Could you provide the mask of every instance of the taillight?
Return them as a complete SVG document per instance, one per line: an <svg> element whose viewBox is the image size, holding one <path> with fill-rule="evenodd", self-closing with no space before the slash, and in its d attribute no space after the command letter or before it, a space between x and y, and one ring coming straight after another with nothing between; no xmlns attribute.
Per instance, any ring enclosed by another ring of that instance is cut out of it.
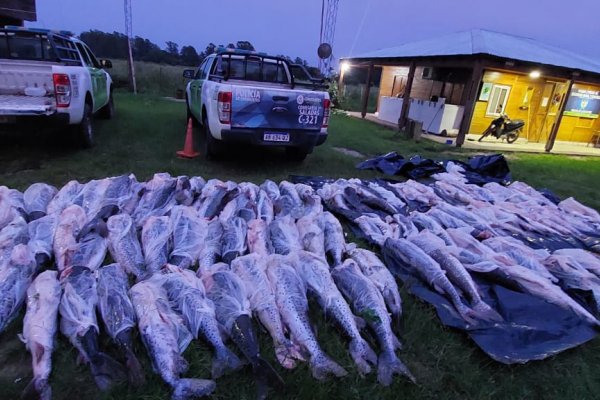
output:
<svg viewBox="0 0 600 400"><path fill-rule="evenodd" d="M219 119L222 124L230 124L231 122L232 95L232 92L218 92L218 115Z"/></svg>
<svg viewBox="0 0 600 400"><path fill-rule="evenodd" d="M328 126L330 114L330 100L328 99L324 99L323 102L323 106L324 110L323 115L323 121L322 126L323 128L327 128Z"/></svg>
<svg viewBox="0 0 600 400"><path fill-rule="evenodd" d="M54 88L57 107L67 107L70 105L71 95L71 85L69 77L67 74L62 74L54 73L53 78Z"/></svg>

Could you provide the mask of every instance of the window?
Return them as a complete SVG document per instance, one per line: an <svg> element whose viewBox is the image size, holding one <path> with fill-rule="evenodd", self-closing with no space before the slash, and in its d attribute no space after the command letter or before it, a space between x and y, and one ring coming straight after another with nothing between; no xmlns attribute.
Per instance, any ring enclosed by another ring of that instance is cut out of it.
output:
<svg viewBox="0 0 600 400"><path fill-rule="evenodd" d="M0 36L0 57L7 58L37 60L51 60L53 57L52 49L47 37L42 35L34 35L27 33L22 34L16 33L2 33Z"/></svg>
<svg viewBox="0 0 600 400"><path fill-rule="evenodd" d="M202 71L202 79L206 79L209 77L210 73L210 69L212 65L212 59L208 59L210 60L207 60Z"/></svg>
<svg viewBox="0 0 600 400"><path fill-rule="evenodd" d="M267 82L282 83L287 83L287 76L285 73L284 67L281 63L277 63L265 62L263 65L263 81ZM307 82L309 80L307 76Z"/></svg>
<svg viewBox="0 0 600 400"><path fill-rule="evenodd" d="M196 71L196 73L194 79L203 79L204 68L205 68L207 62L208 61L204 60Z"/></svg>
<svg viewBox="0 0 600 400"><path fill-rule="evenodd" d="M286 73L284 65L281 61L269 58L251 56L249 57L237 57L219 56L214 64L213 74L224 76L227 74L229 79L245 80L262 82L281 83L288 83L288 77Z"/></svg>
<svg viewBox="0 0 600 400"><path fill-rule="evenodd" d="M93 65L87 53L84 48L80 43L76 43L77 48L79 51L84 62L87 66L91 66Z"/></svg>
<svg viewBox="0 0 600 400"><path fill-rule="evenodd" d="M101 68L101 65L92 52L89 48L89 47L84 45L84 47L91 61L92 65L96 68Z"/></svg>
<svg viewBox="0 0 600 400"><path fill-rule="evenodd" d="M510 86L498 85L493 85L490 95L486 112L486 116L490 116L497 117L504 113L509 96L511 88Z"/></svg>

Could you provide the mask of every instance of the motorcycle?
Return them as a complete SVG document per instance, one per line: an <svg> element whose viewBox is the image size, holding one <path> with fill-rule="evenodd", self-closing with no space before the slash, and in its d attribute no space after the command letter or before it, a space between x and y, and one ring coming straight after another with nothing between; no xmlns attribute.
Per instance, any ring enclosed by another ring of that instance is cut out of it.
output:
<svg viewBox="0 0 600 400"><path fill-rule="evenodd" d="M497 139L506 139L507 143L512 143L517 140L525 124L524 120L510 120L507 114L502 114L498 119L493 120L489 127L484 132L478 140L480 142L486 137L490 135L494 136Z"/></svg>

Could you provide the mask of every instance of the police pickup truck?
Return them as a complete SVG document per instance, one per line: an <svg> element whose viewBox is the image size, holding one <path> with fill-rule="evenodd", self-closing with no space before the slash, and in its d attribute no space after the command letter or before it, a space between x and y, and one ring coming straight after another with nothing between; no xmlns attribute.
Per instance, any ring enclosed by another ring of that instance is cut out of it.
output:
<svg viewBox="0 0 600 400"><path fill-rule="evenodd" d="M317 83L296 82L289 63L285 59L255 52L231 49L219 49L216 53L207 57L197 69L184 71L184 77L191 79L186 88L186 99L188 118L194 118L202 127L199 151L203 157L215 158L225 151L228 143L238 143L262 146L283 146L290 158L301 162L317 146L325 142L328 129L330 101L328 93Z"/></svg>
<svg viewBox="0 0 600 400"><path fill-rule="evenodd" d="M107 60L98 61L87 45L68 32L8 26L0 30L0 127L35 128L52 126L69 127L75 140L83 147L91 147L94 143L93 114L109 119L114 115L114 106L112 92L113 87L111 77L104 69L112 67L111 62Z"/></svg>

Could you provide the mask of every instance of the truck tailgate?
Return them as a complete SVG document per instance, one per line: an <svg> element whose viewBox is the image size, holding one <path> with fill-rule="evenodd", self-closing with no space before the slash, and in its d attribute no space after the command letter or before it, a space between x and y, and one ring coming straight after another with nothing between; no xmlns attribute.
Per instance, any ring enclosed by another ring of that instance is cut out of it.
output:
<svg viewBox="0 0 600 400"><path fill-rule="evenodd" d="M21 95L0 95L0 115L4 116L9 115L50 115L54 113L56 109L54 99L49 97L36 97Z"/></svg>
<svg viewBox="0 0 600 400"><path fill-rule="evenodd" d="M233 86L231 126L235 128L255 128L285 130L320 130L323 122L324 104L325 94L320 92L298 91L287 89L277 89L237 86Z"/></svg>

